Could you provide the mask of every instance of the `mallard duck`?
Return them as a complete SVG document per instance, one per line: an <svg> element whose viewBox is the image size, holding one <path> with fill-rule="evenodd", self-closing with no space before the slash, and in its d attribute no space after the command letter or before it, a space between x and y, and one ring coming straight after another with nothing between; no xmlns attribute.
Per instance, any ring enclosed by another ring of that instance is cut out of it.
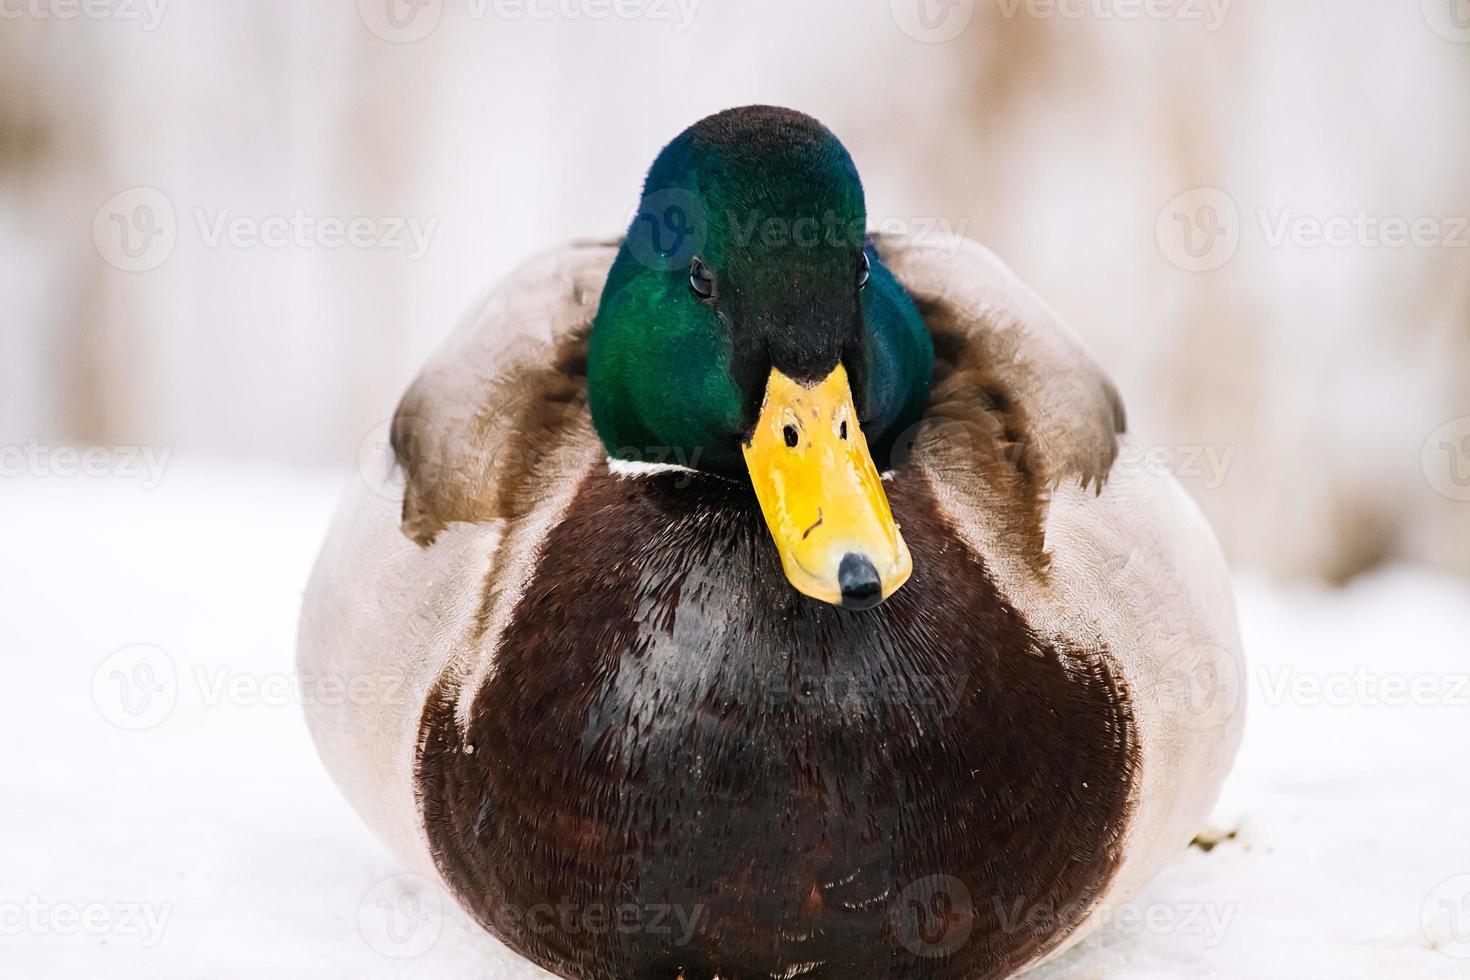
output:
<svg viewBox="0 0 1470 980"><path fill-rule="evenodd" d="M1021 971L1077 941L1184 848L1205 819L1239 741L1239 644L1229 578L1210 531L1184 492L1156 467L1126 465L1123 404L1085 345L987 249L957 238L870 234L859 172L840 141L817 121L791 110L748 106L698 121L658 155L624 239L573 244L528 262L469 315L405 394L378 464L402 476L389 491L365 480L344 501L305 596L299 655L304 675L336 678L362 696L313 700L308 720L327 767L372 828L408 864L434 877L485 930L542 967L567 978L995 978Z"/></svg>

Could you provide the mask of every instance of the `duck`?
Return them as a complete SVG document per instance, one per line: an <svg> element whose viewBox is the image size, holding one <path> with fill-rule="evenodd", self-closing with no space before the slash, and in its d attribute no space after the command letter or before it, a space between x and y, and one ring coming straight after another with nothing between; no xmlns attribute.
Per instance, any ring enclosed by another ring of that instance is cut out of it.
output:
<svg viewBox="0 0 1470 980"><path fill-rule="evenodd" d="M831 129L795 109L746 105L695 122L658 153L623 237L570 243L532 258L476 303L411 384L339 507L304 596L297 655L302 676L336 679L362 696L312 700L306 718L326 770L396 858L437 884L483 931L548 972L574 980L1012 977L1073 947L1136 896L1202 830L1235 754L1243 723L1242 655L1229 570L1196 504L1128 433L1122 400L1093 353L1044 301L981 244L952 235L874 231L854 159Z"/></svg>

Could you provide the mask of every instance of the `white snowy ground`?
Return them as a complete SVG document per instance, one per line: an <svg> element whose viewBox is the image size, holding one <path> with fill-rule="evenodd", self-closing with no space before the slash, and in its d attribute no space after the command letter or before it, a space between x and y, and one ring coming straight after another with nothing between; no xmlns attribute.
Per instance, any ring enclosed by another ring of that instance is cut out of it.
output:
<svg viewBox="0 0 1470 980"><path fill-rule="evenodd" d="M280 472L195 466L175 459L156 488L128 471L107 478L7 477L0 485L0 604L4 627L0 650L0 976L18 978L382 977L460 980L542 976L481 936L448 901L402 871L361 825L320 768L302 720L292 669L298 600L341 482ZM1246 741L1215 823L1238 834L1207 853L1191 849L1107 929L1034 976L1055 980L1090 978L1452 978L1470 973L1470 587L1410 570L1396 569L1339 592L1275 588L1248 577L1239 583L1252 701Z"/></svg>

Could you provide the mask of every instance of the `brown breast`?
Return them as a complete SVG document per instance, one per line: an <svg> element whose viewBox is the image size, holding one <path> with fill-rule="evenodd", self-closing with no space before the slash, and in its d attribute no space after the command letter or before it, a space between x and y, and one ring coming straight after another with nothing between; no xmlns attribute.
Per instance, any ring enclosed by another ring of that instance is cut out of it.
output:
<svg viewBox="0 0 1470 980"><path fill-rule="evenodd" d="M1115 873L1139 756L1129 701L1104 648L1084 642L1062 645L1038 639L942 517L922 477L906 472L885 486L914 556L914 578L877 610L852 614L803 598L787 585L752 496L734 484L685 472L624 479L599 467L585 478L565 518L543 542L536 571L499 642L495 670L478 692L466 727L455 721L456 685L441 680L423 715L417 775L427 833L437 864L465 907L508 944L545 968L574 978L735 978L795 975L815 978L1000 977L1031 961L1063 939Z"/></svg>

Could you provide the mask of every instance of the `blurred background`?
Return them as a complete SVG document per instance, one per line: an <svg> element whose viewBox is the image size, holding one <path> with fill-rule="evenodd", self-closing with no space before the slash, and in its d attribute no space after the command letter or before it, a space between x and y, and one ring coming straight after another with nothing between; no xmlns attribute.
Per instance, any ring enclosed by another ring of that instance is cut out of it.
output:
<svg viewBox="0 0 1470 980"><path fill-rule="evenodd" d="M0 248L4 269L0 445L158 446L179 454L317 467L347 464L472 298L529 255L567 239L619 233L656 150L691 121L729 105L770 101L814 113L845 139L865 176L873 225L962 233L994 248L1093 345L1125 394L1134 433L1196 494L1234 562L1285 577L1344 581L1378 563L1409 560L1470 572L1470 180L1470 11L1462 0L887 0L870 3L700 0L213 0L8 0L0 27Z"/></svg>

